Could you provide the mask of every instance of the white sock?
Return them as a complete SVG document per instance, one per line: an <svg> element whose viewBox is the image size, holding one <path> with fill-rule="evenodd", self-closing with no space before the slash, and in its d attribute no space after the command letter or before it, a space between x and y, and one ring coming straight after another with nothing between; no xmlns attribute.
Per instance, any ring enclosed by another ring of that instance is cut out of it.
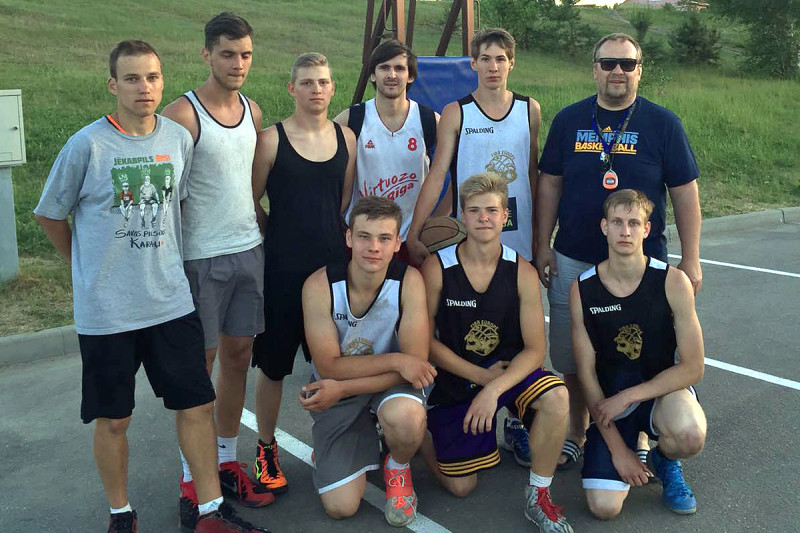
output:
<svg viewBox="0 0 800 533"><path fill-rule="evenodd" d="M183 479L182 477L183 482L189 482L193 480L192 475L190 471L189 465L181 449L179 447L179 451L183 470Z"/></svg>
<svg viewBox="0 0 800 533"><path fill-rule="evenodd" d="M218 465L227 462L236 461L237 455L237 444L238 436L229 438L219 437L217 437L218 451Z"/></svg>
<svg viewBox="0 0 800 533"><path fill-rule="evenodd" d="M387 468L394 470L401 469L409 468L409 463L401 464L396 462L393 457L389 454L388 459L386 464Z"/></svg>
<svg viewBox="0 0 800 533"><path fill-rule="evenodd" d="M536 487L548 488L551 485L553 478L552 476L548 477L540 476L536 474L531 470L529 473L529 485Z"/></svg>
<svg viewBox="0 0 800 533"><path fill-rule="evenodd" d="M198 504L198 513L200 516L211 513L219 509L220 506L223 502L223 496L218 498L202 504Z"/></svg>
<svg viewBox="0 0 800 533"><path fill-rule="evenodd" d="M110 508L110 514L120 514L128 512L131 512L132 510L130 503L127 503L124 507L116 509L114 508Z"/></svg>

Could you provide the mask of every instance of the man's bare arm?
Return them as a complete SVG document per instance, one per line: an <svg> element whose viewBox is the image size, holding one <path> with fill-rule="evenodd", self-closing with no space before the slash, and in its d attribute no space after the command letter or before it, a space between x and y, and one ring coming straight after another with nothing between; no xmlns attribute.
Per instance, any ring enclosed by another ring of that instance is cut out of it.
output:
<svg viewBox="0 0 800 533"><path fill-rule="evenodd" d="M61 257L71 266L71 229L67 220L60 220L52 219L35 214L35 218L39 223L48 238Z"/></svg>
<svg viewBox="0 0 800 533"><path fill-rule="evenodd" d="M161 113L164 116L176 122L189 131L193 140L196 144L200 134L198 121L191 103L186 97L181 96L163 109Z"/></svg>
<svg viewBox="0 0 800 533"><path fill-rule="evenodd" d="M267 215L260 202L265 192L268 177L277 155L279 138L276 126L272 126L258 133L253 165L252 176L252 186L254 205L258 224L262 235L265 235L266 227Z"/></svg>
<svg viewBox="0 0 800 533"><path fill-rule="evenodd" d="M262 111L260 107L253 99L247 98L249 103L253 120L254 125L256 132L260 132L262 129L263 119L263 115Z"/></svg>
<svg viewBox="0 0 800 533"><path fill-rule="evenodd" d="M344 135L349 155L345 175L340 212L343 213L346 211L352 196L355 173L355 169L357 153L357 142L355 134L350 128L343 126L342 131Z"/></svg>
<svg viewBox="0 0 800 533"><path fill-rule="evenodd" d="M443 186L445 178L455 153L455 149L460 121L460 108L458 102L452 102L445 107L438 123L437 132L437 145L435 157L430 170L423 184L416 202L407 240L407 244L412 261L416 265L420 265L428 253L426 248L419 240L419 234L423 225L432 213Z"/></svg>
<svg viewBox="0 0 800 533"><path fill-rule="evenodd" d="M678 267L686 273L692 285L695 296L700 291L702 284L702 270L699 259L699 248L702 220L699 197L698 181L694 180L686 184L668 189L674 210L675 220L681 244L681 253L682 257Z"/></svg>
<svg viewBox="0 0 800 533"><path fill-rule="evenodd" d="M550 244L558 214L558 206L562 192L562 176L556 176L541 172L538 181L535 206L535 232L536 237L535 256L535 264L540 280L545 287L549 287L549 275L557 275L553 251Z"/></svg>
<svg viewBox="0 0 800 533"><path fill-rule="evenodd" d="M539 103L531 97L529 109L530 144L529 178L531 193L531 204L532 208L531 215L532 240L531 245L532 249L535 253L536 245L536 225L535 208L539 174L538 165L538 136L541 125L541 111Z"/></svg>
<svg viewBox="0 0 800 533"><path fill-rule="evenodd" d="M336 116L333 120L335 122L342 126L348 127L348 125L350 112L350 108L348 107Z"/></svg>

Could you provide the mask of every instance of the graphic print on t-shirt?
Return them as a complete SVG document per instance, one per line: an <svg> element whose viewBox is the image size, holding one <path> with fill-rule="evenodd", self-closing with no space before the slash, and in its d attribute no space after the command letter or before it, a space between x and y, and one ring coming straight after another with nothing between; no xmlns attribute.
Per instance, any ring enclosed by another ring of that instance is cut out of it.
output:
<svg viewBox="0 0 800 533"><path fill-rule="evenodd" d="M483 357L489 356L500 343L499 331L499 327L490 321L486 320L477 320L472 323L468 332L464 339L466 350L477 354Z"/></svg>
<svg viewBox="0 0 800 533"><path fill-rule="evenodd" d="M589 129L587 130L577 130L574 148L574 153L601 153L603 150L603 144L597 134L594 130ZM619 144L612 150L612 154L636 155L639 136L639 132L627 131L620 137ZM615 141L617 132L612 130L610 126L603 129L603 139L607 145L612 145Z"/></svg>
<svg viewBox="0 0 800 533"><path fill-rule="evenodd" d="M518 173L516 167L514 154L504 150L500 150L491 154L491 158L485 166L486 172L494 172L504 179L508 186L518 178ZM502 230L503 231L514 231L518 229L517 220L517 206L515 197L508 197L508 203L509 217Z"/></svg>
<svg viewBox="0 0 800 533"><path fill-rule="evenodd" d="M168 154L130 158L114 158L114 166L111 170L111 178L114 194L113 202L110 212L121 216L115 226L117 239L130 239L130 246L137 249L157 248L163 245L167 222L175 188L175 171Z"/></svg>
<svg viewBox="0 0 800 533"><path fill-rule="evenodd" d="M642 350L643 340L641 327L636 323L624 325L619 329L614 341L616 343L617 351L623 354L631 360L635 360L640 357Z"/></svg>

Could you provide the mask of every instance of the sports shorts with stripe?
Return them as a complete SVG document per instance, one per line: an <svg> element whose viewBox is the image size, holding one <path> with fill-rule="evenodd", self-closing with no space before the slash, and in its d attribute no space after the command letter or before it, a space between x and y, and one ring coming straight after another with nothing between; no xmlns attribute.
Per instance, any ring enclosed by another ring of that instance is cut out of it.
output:
<svg viewBox="0 0 800 533"><path fill-rule="evenodd" d="M463 421L472 402L450 405L437 405L428 410L428 429L432 434L438 468L443 474L450 477L458 477L467 476L498 465L500 460L496 437L496 412L505 407L515 416L521 419L526 427L531 427L535 411L531 406L542 395L553 388L564 386L563 381L547 369L540 368L529 375L518 384L508 390L499 397L491 432L474 434L463 432Z"/></svg>

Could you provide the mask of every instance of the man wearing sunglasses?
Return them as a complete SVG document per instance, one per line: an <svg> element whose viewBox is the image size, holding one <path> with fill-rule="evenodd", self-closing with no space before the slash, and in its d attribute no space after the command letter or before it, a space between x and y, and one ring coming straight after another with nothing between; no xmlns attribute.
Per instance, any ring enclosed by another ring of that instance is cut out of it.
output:
<svg viewBox="0 0 800 533"><path fill-rule="evenodd" d="M598 93L560 110L553 120L539 166L541 171L536 196L536 240L535 262L542 283L547 287L550 306L550 356L553 368L562 373L570 395L570 426L560 461L560 469L572 467L579 460L588 422L588 414L577 378L571 342L568 297L570 284L582 272L608 257L607 243L598 225L603 216L602 203L613 191L630 188L642 191L656 204L651 219L651 233L644 242L644 254L665 262L667 258L667 243L664 235L667 191L672 202L681 245L681 261L678 267L688 275L695 293L701 288L702 274L699 259L699 243L701 220L697 182L699 171L680 119L670 111L638 95L637 90L642 74L642 57L640 45L630 35L615 33L604 37L594 46L592 70ZM643 458L648 447L646 435L642 434L639 447ZM557 220L559 229L552 247L550 242Z"/></svg>

